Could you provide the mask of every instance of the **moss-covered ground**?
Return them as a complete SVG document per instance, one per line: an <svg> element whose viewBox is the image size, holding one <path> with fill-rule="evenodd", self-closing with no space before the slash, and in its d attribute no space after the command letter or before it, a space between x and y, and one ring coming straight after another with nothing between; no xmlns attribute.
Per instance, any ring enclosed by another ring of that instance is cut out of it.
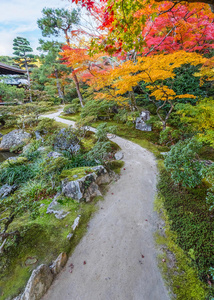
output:
<svg viewBox="0 0 214 300"><path fill-rule="evenodd" d="M170 270L163 263L161 264L172 284L173 292L177 295L177 299L183 299L187 300L194 299L213 299L214 294L214 290L211 286L213 278L211 278L210 269L214 264L214 235L213 237L214 229L213 215L209 208L210 207L206 202L206 193L208 187L204 184L197 188L184 188L173 183L169 174L162 168L160 172L158 187L159 195L159 211L162 210L166 224L166 237L160 236L157 239L158 243L165 245L175 256L176 266ZM167 251L164 252L167 260Z"/></svg>

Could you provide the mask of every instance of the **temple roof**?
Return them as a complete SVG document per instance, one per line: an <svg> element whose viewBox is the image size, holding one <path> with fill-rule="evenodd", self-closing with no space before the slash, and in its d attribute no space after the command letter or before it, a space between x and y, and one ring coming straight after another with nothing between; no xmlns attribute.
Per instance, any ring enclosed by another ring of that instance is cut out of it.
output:
<svg viewBox="0 0 214 300"><path fill-rule="evenodd" d="M10 66L0 62L0 75L13 75L17 74L18 75L25 74L26 72L27 71L11 66Z"/></svg>

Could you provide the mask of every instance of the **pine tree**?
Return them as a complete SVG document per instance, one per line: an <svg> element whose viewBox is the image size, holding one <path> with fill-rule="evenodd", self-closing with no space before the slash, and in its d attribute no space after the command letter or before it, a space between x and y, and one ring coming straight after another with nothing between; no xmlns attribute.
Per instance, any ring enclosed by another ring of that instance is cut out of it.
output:
<svg viewBox="0 0 214 300"><path fill-rule="evenodd" d="M31 88L30 77L30 73L29 69L34 66L35 66L34 61L35 63L35 56L30 53L34 51L33 50L30 46L30 42L25 38L21 37L16 37L13 41L13 50L14 50L13 54L17 56L14 59L14 61L18 64L20 68L25 68L27 73L29 90L30 92L30 101L32 102Z"/></svg>

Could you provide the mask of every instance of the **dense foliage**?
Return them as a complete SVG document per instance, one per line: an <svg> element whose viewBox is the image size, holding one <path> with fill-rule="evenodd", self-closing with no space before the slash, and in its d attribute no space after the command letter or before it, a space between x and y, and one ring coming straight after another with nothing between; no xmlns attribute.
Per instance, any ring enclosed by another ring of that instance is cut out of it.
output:
<svg viewBox="0 0 214 300"><path fill-rule="evenodd" d="M165 166L160 175L159 190L164 203L175 242L191 260L191 267L199 273L200 280L210 286L209 296L213 298L214 270L212 235L213 223L212 216L214 205L214 97L214 62L213 57L214 15L209 5L202 3L198 3L144 0L120 0L114 1L72 0L79 8L71 10L54 8L44 8L38 23L44 37L56 38L63 34L65 43L61 43L56 40L40 40L40 55L35 57L28 40L22 37L14 38L14 53L17 57L0 57L0 61L12 65L14 61L27 71L28 86L16 87L0 82L0 101L17 103L19 105L1 107L0 118L0 132L6 133L16 128L24 129L32 133L32 139L28 147L23 149L24 143L11 151L23 152L16 163L2 163L0 167L0 186L5 184L14 185L14 191L10 196L0 200L1 228L1 250L7 254L3 260L12 270L11 255L17 246L19 250L25 243L30 244L28 237L31 231L37 229L42 237L46 236L44 228L46 221L41 203L47 208L50 201L60 188L60 181L66 175L75 173L78 167L85 174L85 168L102 163L108 165L116 146L108 138L108 133L117 134L136 142L154 152L158 159L164 159ZM63 117L76 122L77 129L65 129L67 143L75 137L80 150L73 153L69 147L61 148L59 158L47 157L47 153L53 151L60 129L54 121L46 118L39 119L43 113L59 108L59 104L66 104L63 108ZM135 129L136 121L144 111L149 111L150 117L145 123L151 126L152 131L145 132ZM69 207L73 219L76 215L77 204L62 198L60 203ZM88 9L87 15L92 19L88 24L81 17L81 6ZM91 125L98 127L95 135L85 130ZM196 289L202 296L206 292L200 283ZM66 246L64 230L60 239ZM188 295L197 296L192 289ZM58 222L52 220L54 229ZM51 244L57 253L60 247L55 247ZM40 241L37 235L35 242Z"/></svg>

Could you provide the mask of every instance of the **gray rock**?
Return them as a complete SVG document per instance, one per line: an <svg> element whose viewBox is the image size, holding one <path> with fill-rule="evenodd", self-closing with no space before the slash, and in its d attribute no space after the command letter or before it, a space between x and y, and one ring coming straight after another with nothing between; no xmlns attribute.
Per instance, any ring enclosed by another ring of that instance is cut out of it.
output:
<svg viewBox="0 0 214 300"><path fill-rule="evenodd" d="M33 133L35 133L36 140L40 140L40 138L43 142L43 139L39 131L37 130Z"/></svg>
<svg viewBox="0 0 214 300"><path fill-rule="evenodd" d="M143 118L139 117L136 119L136 126L135 128L142 131L152 131L152 127L151 125L147 125L142 119Z"/></svg>
<svg viewBox="0 0 214 300"><path fill-rule="evenodd" d="M23 153L25 153L30 149L31 145L31 143L30 143L26 145L25 145L22 150Z"/></svg>
<svg viewBox="0 0 214 300"><path fill-rule="evenodd" d="M11 186L7 184L3 185L0 189L0 198L4 198L11 194L12 192L16 190L17 186L15 184Z"/></svg>
<svg viewBox="0 0 214 300"><path fill-rule="evenodd" d="M86 190L84 194L84 198L86 199L86 202L89 202L90 201L97 196L102 196L101 191L100 193L99 186L94 182L92 182L88 188Z"/></svg>
<svg viewBox="0 0 214 300"><path fill-rule="evenodd" d="M0 145L0 151L9 151L12 147L21 146L25 141L30 139L31 135L29 133L25 132L22 130L14 130L9 133L3 136Z"/></svg>
<svg viewBox="0 0 214 300"><path fill-rule="evenodd" d="M62 269L66 264L66 263L68 259L67 254L65 253L61 253L53 263L50 267L51 272L55 275L57 275Z"/></svg>
<svg viewBox="0 0 214 300"><path fill-rule="evenodd" d="M79 215L74 221L73 225L71 226L73 230L74 232L77 227L78 227L80 220L81 215Z"/></svg>
<svg viewBox="0 0 214 300"><path fill-rule="evenodd" d="M92 173L74 181L69 181L66 179L62 181L62 193L66 196L76 200L80 202L81 201L85 199L87 201L85 202L91 201L94 197L102 195L97 184L96 183L97 178L98 176L94 173Z"/></svg>
<svg viewBox="0 0 214 300"><path fill-rule="evenodd" d="M39 300L46 292L50 286L53 280L54 276L49 267L43 264L36 269L32 272L30 279L29 279L23 294L21 296L20 300Z"/></svg>
<svg viewBox="0 0 214 300"><path fill-rule="evenodd" d="M21 295L18 296L12 299L15 300L21 300Z"/></svg>
<svg viewBox="0 0 214 300"><path fill-rule="evenodd" d="M115 155L114 155L116 160L122 160L124 156L123 152L121 151L117 151L119 152L115 153Z"/></svg>
<svg viewBox="0 0 214 300"><path fill-rule="evenodd" d="M136 129L143 131L152 131L152 126L150 125L146 125L148 124L144 123L150 119L150 112L148 111L142 111L140 115L140 117L136 118Z"/></svg>
<svg viewBox="0 0 214 300"><path fill-rule="evenodd" d="M206 166L212 166L210 165L214 164L214 162L210 160L200 160L200 162L201 162Z"/></svg>
<svg viewBox="0 0 214 300"><path fill-rule="evenodd" d="M83 193L80 191L82 190L81 186L82 186L81 182L78 181L80 180L73 181L69 181L65 179L65 180L62 181L62 193L66 196L74 199L78 201L80 201L83 197Z"/></svg>
<svg viewBox="0 0 214 300"><path fill-rule="evenodd" d="M57 149L63 150L67 150L73 153L77 152L80 148L79 141L77 137L74 132L73 133L71 129L62 128L56 137L55 141L54 142L54 148Z"/></svg>
<svg viewBox="0 0 214 300"><path fill-rule="evenodd" d="M140 115L140 116L143 120L144 121L148 121L150 118L150 112L148 111L142 111Z"/></svg>
<svg viewBox="0 0 214 300"><path fill-rule="evenodd" d="M0 138L4 136L3 135L0 131Z"/></svg>
<svg viewBox="0 0 214 300"><path fill-rule="evenodd" d="M109 183L111 180L111 179L106 169L101 165L93 167L92 168L95 172L97 176L96 180L96 184L100 185L103 184Z"/></svg>
<svg viewBox="0 0 214 300"><path fill-rule="evenodd" d="M71 240L72 236L73 238L73 233L69 233L67 236L67 239L70 240Z"/></svg>
<svg viewBox="0 0 214 300"><path fill-rule="evenodd" d="M160 154L163 156L167 156L169 152L161 152Z"/></svg>
<svg viewBox="0 0 214 300"><path fill-rule="evenodd" d="M37 151L41 152L48 151L46 150L50 147L46 147L42 146L38 148Z"/></svg>
<svg viewBox="0 0 214 300"><path fill-rule="evenodd" d="M57 158L63 156L61 153L53 151L49 152L47 155L50 159L52 157L53 158Z"/></svg>
<svg viewBox="0 0 214 300"><path fill-rule="evenodd" d="M54 198L52 202L49 205L46 212L47 214L51 214L53 213L57 219L61 219L60 220L66 217L69 213L70 212L66 212L62 210L60 210L56 208L59 204L57 201L58 196L59 198L60 193L57 193Z"/></svg>

